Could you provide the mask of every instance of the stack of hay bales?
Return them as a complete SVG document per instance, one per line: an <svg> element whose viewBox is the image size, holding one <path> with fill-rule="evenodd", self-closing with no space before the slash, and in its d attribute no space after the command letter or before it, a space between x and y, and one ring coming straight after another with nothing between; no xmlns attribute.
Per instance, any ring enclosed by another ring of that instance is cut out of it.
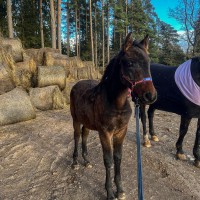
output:
<svg viewBox="0 0 200 200"><path fill-rule="evenodd" d="M10 39L0 38L0 125L3 125L31 119L35 118L35 110L62 109L71 102L69 96L71 89L76 82L81 79L99 79L101 76L99 72L93 67L92 61L83 61L78 57L69 57L60 53L58 49L49 48L33 49L23 49L21 41L18 39Z"/></svg>

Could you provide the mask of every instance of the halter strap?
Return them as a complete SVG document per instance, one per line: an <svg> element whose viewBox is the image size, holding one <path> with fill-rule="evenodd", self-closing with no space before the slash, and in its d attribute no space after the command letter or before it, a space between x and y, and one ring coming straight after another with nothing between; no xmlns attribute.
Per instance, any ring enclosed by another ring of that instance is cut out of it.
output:
<svg viewBox="0 0 200 200"><path fill-rule="evenodd" d="M123 75L122 76L123 78L131 84L131 91L133 91L134 87L138 84L148 81L152 81L152 78L150 77L146 77L141 80L137 81L134 82L130 80L127 76Z"/></svg>

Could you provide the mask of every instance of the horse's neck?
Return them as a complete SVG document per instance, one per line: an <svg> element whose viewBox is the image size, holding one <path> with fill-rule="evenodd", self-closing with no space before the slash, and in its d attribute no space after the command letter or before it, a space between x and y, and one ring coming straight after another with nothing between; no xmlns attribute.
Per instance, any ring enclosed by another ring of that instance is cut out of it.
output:
<svg viewBox="0 0 200 200"><path fill-rule="evenodd" d="M197 57L192 59L191 68L191 73L192 77L196 84L200 87L200 58Z"/></svg>
<svg viewBox="0 0 200 200"><path fill-rule="evenodd" d="M126 104L128 95L129 95L129 91L130 90L126 89L124 90L119 94L115 100L115 104L116 108L120 110L123 109Z"/></svg>
<svg viewBox="0 0 200 200"><path fill-rule="evenodd" d="M115 105L116 108L120 110L121 109L123 109L126 104L128 95L129 95L130 91L130 90L119 83L111 82L112 83L108 83L106 86L108 100L114 105Z"/></svg>

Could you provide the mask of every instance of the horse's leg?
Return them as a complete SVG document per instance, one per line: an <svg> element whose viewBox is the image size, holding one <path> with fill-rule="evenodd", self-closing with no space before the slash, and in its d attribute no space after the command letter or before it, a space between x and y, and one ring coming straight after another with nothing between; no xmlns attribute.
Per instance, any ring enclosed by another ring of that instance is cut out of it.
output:
<svg viewBox="0 0 200 200"><path fill-rule="evenodd" d="M78 145L81 133L80 125L82 125L78 122L74 122L73 120L74 135L74 145L73 160L72 167L73 169L77 169L79 168L77 159L78 157Z"/></svg>
<svg viewBox="0 0 200 200"><path fill-rule="evenodd" d="M181 116L181 119L179 133L179 137L176 144L177 154L176 152L176 157L181 160L186 160L186 156L184 154L182 147L183 145L182 144L185 136L188 130L188 127L191 121L191 118L187 118L183 116Z"/></svg>
<svg viewBox="0 0 200 200"><path fill-rule="evenodd" d="M197 126L196 137L194 146L193 150L193 154L195 158L195 160L194 165L199 168L200 168L200 147L199 149L200 145L200 117L198 120Z"/></svg>
<svg viewBox="0 0 200 200"><path fill-rule="evenodd" d="M151 136L151 138L152 140L157 142L158 141L160 140L158 138L154 131L153 119L154 117L155 108L154 108L150 105L148 110L148 114L149 126L149 132Z"/></svg>
<svg viewBox="0 0 200 200"><path fill-rule="evenodd" d="M105 164L106 174L105 188L107 192L107 200L111 200L115 199L115 197L112 189L111 172L110 172L112 164L113 164L113 158L112 141L112 136L114 136L110 133L99 133L99 135L102 147L103 152L104 166Z"/></svg>
<svg viewBox="0 0 200 200"><path fill-rule="evenodd" d="M143 128L143 139L144 141L143 146L147 147L151 147L151 144L147 133L146 126L146 114L145 109L146 105L145 104L141 104L140 106L140 110L141 120Z"/></svg>
<svg viewBox="0 0 200 200"><path fill-rule="evenodd" d="M121 168L122 152L122 147L124 139L124 137L127 131L127 128L114 135L113 139L114 155L113 153L114 159L114 166L115 174L114 179L117 190L117 199L119 200L126 199L125 194L122 187L121 178Z"/></svg>
<svg viewBox="0 0 200 200"><path fill-rule="evenodd" d="M88 154L87 149L87 140L89 133L89 129L87 129L84 125L82 128L82 156L84 160L85 164L84 162L84 165L89 168L93 166L90 165L90 163L87 157Z"/></svg>

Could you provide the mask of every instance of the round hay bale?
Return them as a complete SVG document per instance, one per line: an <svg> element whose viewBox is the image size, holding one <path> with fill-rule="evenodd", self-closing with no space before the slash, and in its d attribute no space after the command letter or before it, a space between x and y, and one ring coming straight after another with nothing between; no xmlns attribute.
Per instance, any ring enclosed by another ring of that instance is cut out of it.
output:
<svg viewBox="0 0 200 200"><path fill-rule="evenodd" d="M60 90L58 86L56 85L52 86L51 86L40 88L31 88L29 92L31 100L35 108L45 111L44 110L60 109L63 109L65 106L65 101L63 95Z"/></svg>
<svg viewBox="0 0 200 200"><path fill-rule="evenodd" d="M65 101L66 105L69 104L70 104L70 93L72 88L75 84L77 82L73 81L66 81L66 86L64 90L62 91Z"/></svg>
<svg viewBox="0 0 200 200"><path fill-rule="evenodd" d="M44 55L46 52L50 52L59 53L59 50L57 49L46 47L48 48L32 49L26 49L25 51L26 55L27 55L35 61L37 66L42 65L44 65Z"/></svg>
<svg viewBox="0 0 200 200"><path fill-rule="evenodd" d="M88 67L83 67L81 68L77 68L77 76L79 80L82 79L86 79L90 78L90 75Z"/></svg>
<svg viewBox="0 0 200 200"><path fill-rule="evenodd" d="M0 63L0 95L10 91L14 89L15 87L15 86L14 82L13 82L11 77L6 69L2 63Z"/></svg>
<svg viewBox="0 0 200 200"><path fill-rule="evenodd" d="M1 43L2 47L6 49L12 56L14 61L16 62L20 62L23 61L23 55L22 55L24 51L22 45L21 41L17 38L13 39L7 38L3 38L1 41Z"/></svg>
<svg viewBox="0 0 200 200"><path fill-rule="evenodd" d="M68 78L71 79L78 80L78 68L72 67L71 69L70 67Z"/></svg>
<svg viewBox="0 0 200 200"><path fill-rule="evenodd" d="M25 121L32 119L36 117L36 114L34 108L31 103L29 95L21 88L19 88L17 87L11 91L4 94L0 95L0 125L4 125Z"/></svg>
<svg viewBox="0 0 200 200"><path fill-rule="evenodd" d="M59 53L51 52L45 52L44 55L44 65L49 66L61 66L65 68L65 67L69 68L70 67L70 63L67 55L63 55Z"/></svg>
<svg viewBox="0 0 200 200"><path fill-rule="evenodd" d="M79 68L84 67L84 63L83 62L80 58L81 57L75 56L73 57L69 57L68 59L70 62L70 67L75 68Z"/></svg>
<svg viewBox="0 0 200 200"><path fill-rule="evenodd" d="M57 85L59 86L61 90L65 88L66 78L66 74L64 68L60 66L54 66L50 67L44 66L39 66L38 69L38 87L43 87L53 85Z"/></svg>
<svg viewBox="0 0 200 200"><path fill-rule="evenodd" d="M9 71L10 75L12 73L12 69L13 71L15 67L15 63L11 55L12 54L10 54L7 52L1 47L0 48L0 63L4 63L3 64L7 71Z"/></svg>
<svg viewBox="0 0 200 200"><path fill-rule="evenodd" d="M24 61L26 62L20 62L16 63L16 66L14 70L13 71L13 78L16 85L17 86L21 86L25 89L28 90L32 85L32 81L33 75L29 68L29 61Z"/></svg>

